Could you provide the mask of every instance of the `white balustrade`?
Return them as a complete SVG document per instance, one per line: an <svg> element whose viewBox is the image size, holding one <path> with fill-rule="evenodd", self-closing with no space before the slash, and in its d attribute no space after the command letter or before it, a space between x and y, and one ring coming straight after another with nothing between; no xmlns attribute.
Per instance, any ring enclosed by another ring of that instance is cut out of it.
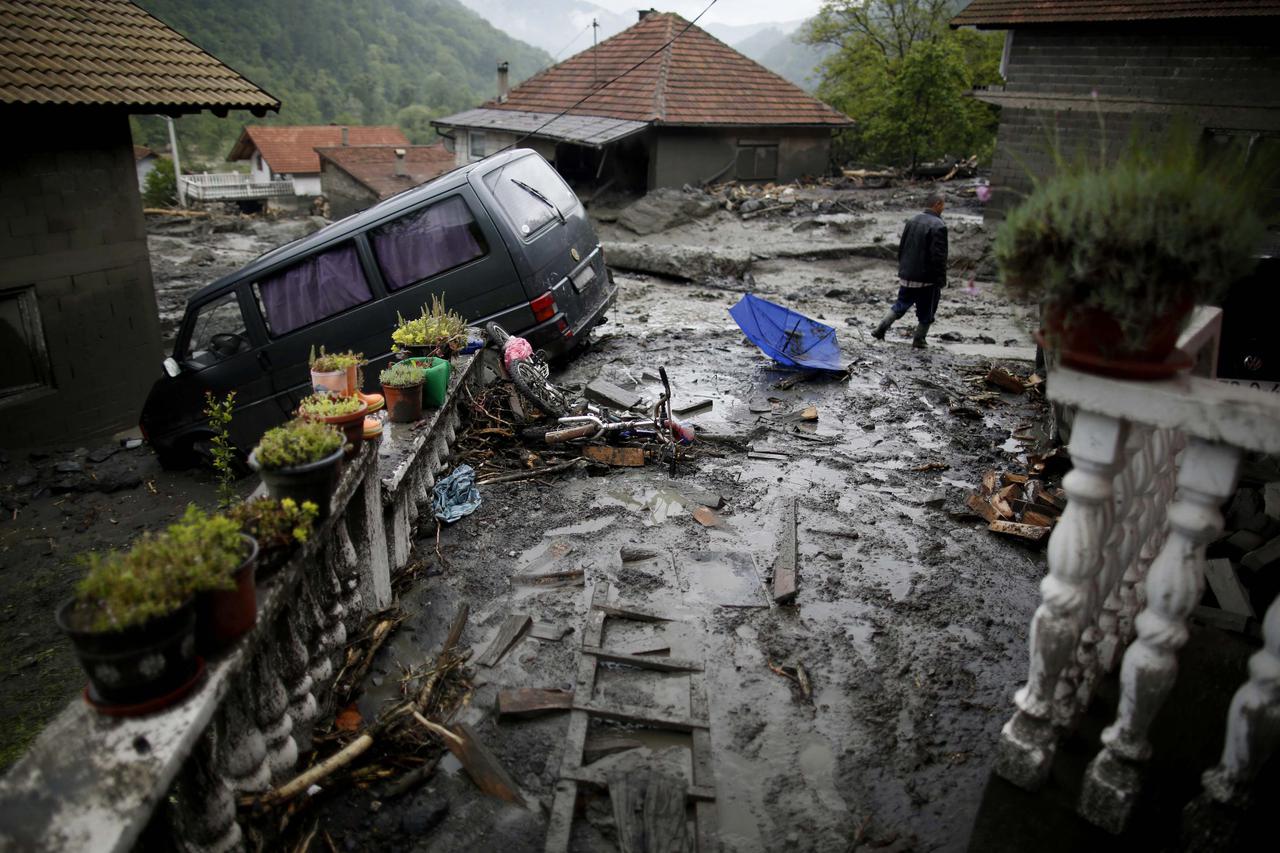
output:
<svg viewBox="0 0 1280 853"><path fill-rule="evenodd" d="M387 425L382 441L369 444L344 467L328 516L285 567L258 587L258 624L220 658L209 662L203 683L191 695L168 710L146 717L117 719L96 714L78 697L58 716L0 782L0 810L25 817L0 827L0 849L31 851L125 851L132 848L159 804L164 804L177 849L218 853L242 848L243 834L236 821L236 795L260 792L294 774L299 754L310 748L312 729L330 701L332 681L349 636L366 616L391 604L391 570L409 561L414 533L410 519L418 516L461 421L456 408L464 390L482 377L478 357L456 358L445 405L415 425ZM420 518L431 518L429 505Z"/></svg>
<svg viewBox="0 0 1280 853"><path fill-rule="evenodd" d="M1097 682L1119 665L1120 695L1115 721L1102 732L1102 748L1086 770L1079 807L1085 818L1112 832L1123 832L1143 783L1143 768L1150 755L1149 729L1177 676L1177 653L1188 638L1187 620L1204 590L1204 549L1222 530L1221 504L1233 494L1242 452L1280 453L1280 398L1191 375L1153 383L1116 380L1063 369L1052 370L1047 384L1051 399L1076 411L1069 448L1074 467L1062 481L1069 503L1049 542L1049 572L1041 585L1042 601L1031 622L1029 679L1015 695L1015 713L1002 729L995 771L1017 785L1033 790L1046 781L1060 736L1073 727L1092 700ZM1264 648L1250 660L1250 679L1237 693L1226 721L1227 740L1220 766L1206 773L1200 804L1239 804L1247 795L1248 784L1280 739L1280 604L1273 604L1264 619ZM1202 311L1182 342L1216 348L1217 313Z"/></svg>

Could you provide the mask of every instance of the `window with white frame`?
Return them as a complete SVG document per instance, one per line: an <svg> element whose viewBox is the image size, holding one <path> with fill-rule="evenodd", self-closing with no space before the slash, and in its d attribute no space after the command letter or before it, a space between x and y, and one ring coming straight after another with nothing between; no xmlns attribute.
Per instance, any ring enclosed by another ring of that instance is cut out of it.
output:
<svg viewBox="0 0 1280 853"><path fill-rule="evenodd" d="M478 158L482 158L486 156L486 136L484 132L471 131L469 134L469 152L471 157Z"/></svg>

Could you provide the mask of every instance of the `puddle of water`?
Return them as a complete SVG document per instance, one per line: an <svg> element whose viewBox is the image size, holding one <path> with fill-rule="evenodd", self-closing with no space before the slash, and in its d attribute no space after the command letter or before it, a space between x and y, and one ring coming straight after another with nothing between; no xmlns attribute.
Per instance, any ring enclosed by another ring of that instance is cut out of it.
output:
<svg viewBox="0 0 1280 853"><path fill-rule="evenodd" d="M644 488L637 492L611 490L597 498L597 505L606 506L619 506L641 513L642 522L647 527L661 524L671 518L687 514L687 507L691 502L674 489L668 488Z"/></svg>
<svg viewBox="0 0 1280 853"><path fill-rule="evenodd" d="M545 531L543 536L547 538L565 535L584 534L599 532L611 526L618 519L615 514L594 519Z"/></svg>
<svg viewBox="0 0 1280 853"><path fill-rule="evenodd" d="M916 569L914 565L899 558L888 556L866 558L859 561L857 573L864 580L886 586L894 602L905 600L910 593L912 584L912 575Z"/></svg>

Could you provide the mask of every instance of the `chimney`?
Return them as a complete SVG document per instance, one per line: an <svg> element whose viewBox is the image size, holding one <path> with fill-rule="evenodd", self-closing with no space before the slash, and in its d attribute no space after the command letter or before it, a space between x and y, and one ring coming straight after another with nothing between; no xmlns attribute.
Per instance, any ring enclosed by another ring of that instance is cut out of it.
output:
<svg viewBox="0 0 1280 853"><path fill-rule="evenodd" d="M497 99L499 103L503 103L507 101L509 92L509 63L504 61L498 64L497 69L497 81L498 95Z"/></svg>
<svg viewBox="0 0 1280 853"><path fill-rule="evenodd" d="M397 148L393 150L395 155L394 170L394 175L398 177L407 177L407 172L405 159L407 151L403 148Z"/></svg>
<svg viewBox="0 0 1280 853"><path fill-rule="evenodd" d="M341 145L345 147L349 145L349 128L346 126L342 126L341 131Z"/></svg>
<svg viewBox="0 0 1280 853"><path fill-rule="evenodd" d="M652 8L646 10L638 10L638 21L642 21L652 14L656 14L656 9Z"/></svg>

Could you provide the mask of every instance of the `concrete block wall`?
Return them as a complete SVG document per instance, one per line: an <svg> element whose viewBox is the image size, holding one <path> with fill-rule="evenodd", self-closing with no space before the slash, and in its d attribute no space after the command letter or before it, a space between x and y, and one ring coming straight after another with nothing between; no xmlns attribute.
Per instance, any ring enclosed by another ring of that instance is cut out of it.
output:
<svg viewBox="0 0 1280 853"><path fill-rule="evenodd" d="M728 130L716 130L705 128L674 128L662 127L657 132L649 174L649 188L666 187L679 187L685 184L697 185L721 172L729 164L736 161L739 140L774 141L778 142L778 174L775 182L784 183L805 176L826 175L829 169L831 133L828 129L800 128L791 129L751 127ZM716 180L731 180L736 176L733 166Z"/></svg>
<svg viewBox="0 0 1280 853"><path fill-rule="evenodd" d="M1089 102L1061 102L1043 107L1003 106L991 178L993 197L987 209L987 219L997 221L1033 187L1032 175L1043 178L1054 173L1053 143L1067 156L1113 157L1132 136L1155 143L1174 120L1189 122L1193 127L1280 132L1280 115L1276 94L1280 89L1280 25L1247 21L1192 26L1165 24L1024 28L1014 32L1008 60L1006 94L1025 98L1098 95L1100 110ZM1138 103L1109 104L1108 99Z"/></svg>
<svg viewBox="0 0 1280 853"><path fill-rule="evenodd" d="M329 200L332 219L340 219L368 208L379 201L376 194L354 179L347 173L330 162L321 160L321 178L322 194Z"/></svg>
<svg viewBox="0 0 1280 853"><path fill-rule="evenodd" d="M0 399L0 447L8 448L88 441L134 425L148 389L160 373L161 354L159 324L127 115L123 112L84 107L32 108L0 106L0 124L11 131L0 136L0 293L27 291L35 294L50 369L46 388Z"/></svg>

